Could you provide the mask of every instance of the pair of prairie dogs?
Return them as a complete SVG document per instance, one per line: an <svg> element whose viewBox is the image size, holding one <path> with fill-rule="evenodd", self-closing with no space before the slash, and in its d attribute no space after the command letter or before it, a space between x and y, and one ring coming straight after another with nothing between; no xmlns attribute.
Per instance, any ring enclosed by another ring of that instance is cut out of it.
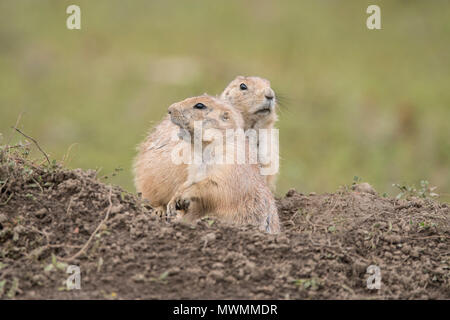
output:
<svg viewBox="0 0 450 320"><path fill-rule="evenodd" d="M216 129L225 134L227 129L272 129L277 120L276 107L276 98L268 80L257 77L246 77L238 76L228 85L219 98L206 95L186 99L169 107L169 114L161 123L151 130L144 142L138 148L138 155L135 160L134 167L136 189L146 198L159 214L166 214L189 222L206 215L213 216L225 221L237 224L252 224L269 233L277 233L280 229L277 210L272 192L275 188L276 175L261 176L259 168L262 164L214 164L207 163L195 164L175 164L172 160L172 151L181 143L172 138L174 132L187 132L194 138L194 121L201 121L203 130ZM202 141L204 147L209 141ZM278 165L278 159L269 159L275 161Z"/></svg>

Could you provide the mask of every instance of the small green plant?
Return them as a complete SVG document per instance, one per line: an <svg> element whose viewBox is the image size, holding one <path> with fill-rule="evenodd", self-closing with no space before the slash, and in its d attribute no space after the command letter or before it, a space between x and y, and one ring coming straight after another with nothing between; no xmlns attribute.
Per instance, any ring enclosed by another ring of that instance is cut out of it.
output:
<svg viewBox="0 0 450 320"><path fill-rule="evenodd" d="M362 179L361 177L355 176L353 178L352 186L356 186L354 185L361 183Z"/></svg>
<svg viewBox="0 0 450 320"><path fill-rule="evenodd" d="M168 283L167 282L167 279L169 275L169 271L167 271L163 272L158 278L151 277L153 278L148 279L152 282L160 282L164 284Z"/></svg>
<svg viewBox="0 0 450 320"><path fill-rule="evenodd" d="M109 177L109 175L105 175L99 178L105 180L106 180L110 178L111 177L115 177L119 175L123 170L123 168L122 167L118 167L116 168L115 168L113 172L112 172ZM97 173L97 175L99 171L100 173L100 170L98 170Z"/></svg>
<svg viewBox="0 0 450 320"><path fill-rule="evenodd" d="M49 272L57 269L61 271L66 271L68 264L63 262L57 261L56 255L52 254L51 263L45 266L44 269L45 272Z"/></svg>
<svg viewBox="0 0 450 320"><path fill-rule="evenodd" d="M355 175L352 180L352 183L349 185L346 183L340 187L339 191L337 192L339 193L343 192L347 192L351 190L355 190L356 187L360 182L361 184L362 178ZM328 201L327 199L326 201Z"/></svg>
<svg viewBox="0 0 450 320"><path fill-rule="evenodd" d="M318 290L321 284L321 283L320 279L316 278L312 277L314 278L300 279L295 280L295 284L301 288L306 289L315 290L313 291Z"/></svg>
<svg viewBox="0 0 450 320"><path fill-rule="evenodd" d="M36 200L35 196L33 194L29 193L28 193L24 196L27 198L32 200Z"/></svg>
<svg viewBox="0 0 450 320"><path fill-rule="evenodd" d="M123 168L122 167L119 167L115 168L113 173L112 174L113 177L117 176L119 173L123 171Z"/></svg>
<svg viewBox="0 0 450 320"><path fill-rule="evenodd" d="M420 188L418 191L420 196L424 198L429 197L436 197L440 196L438 194L434 192L437 188L436 186L430 186L428 181L426 180L421 180L420 184Z"/></svg>
<svg viewBox="0 0 450 320"><path fill-rule="evenodd" d="M328 227L328 232L332 233L336 231L336 226L333 225Z"/></svg>
<svg viewBox="0 0 450 320"><path fill-rule="evenodd" d="M427 198L431 198L440 196L438 194L433 191L435 191L437 187L432 187L430 186L428 181L426 180L421 180L420 183L420 188L417 188L413 185L409 185L393 184L392 186L397 188L401 191L399 192L401 193L397 194L396 199L406 198L416 196L414 197Z"/></svg>
<svg viewBox="0 0 450 320"><path fill-rule="evenodd" d="M421 228L425 230L427 230L433 227L436 227L436 224L431 222L425 221L421 221L423 222L419 222L418 225Z"/></svg>

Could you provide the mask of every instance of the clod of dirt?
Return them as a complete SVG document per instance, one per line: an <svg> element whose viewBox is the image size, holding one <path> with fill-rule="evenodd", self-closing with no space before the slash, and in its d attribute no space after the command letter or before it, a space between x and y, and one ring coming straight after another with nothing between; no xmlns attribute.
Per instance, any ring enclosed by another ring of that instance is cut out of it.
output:
<svg viewBox="0 0 450 320"><path fill-rule="evenodd" d="M364 183L356 184L352 187L353 190L357 192L364 193L373 194L371 195L376 195L377 193L375 190L369 183L365 182Z"/></svg>
<svg viewBox="0 0 450 320"><path fill-rule="evenodd" d="M165 222L152 215L152 209L135 196L115 187L105 185L95 178L95 172L38 166L18 157L0 155L0 296L4 298L29 299L309 299L450 299L450 255L449 209L447 205L428 199L397 200L379 197L371 188L339 191L331 194L305 196L293 190L277 202L283 230L279 235L265 235L252 226L235 227L205 218L192 225ZM67 290L66 283L68 265L79 265L81 273L81 290ZM367 271L371 264L380 268L381 289L368 289L367 280L371 275Z"/></svg>

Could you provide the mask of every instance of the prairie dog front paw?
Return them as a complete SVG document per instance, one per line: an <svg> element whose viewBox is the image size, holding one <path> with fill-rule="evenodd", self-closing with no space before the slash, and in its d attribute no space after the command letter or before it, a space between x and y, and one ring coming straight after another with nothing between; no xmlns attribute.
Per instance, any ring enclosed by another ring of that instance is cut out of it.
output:
<svg viewBox="0 0 450 320"><path fill-rule="evenodd" d="M179 220L186 213L188 208L190 204L190 200L179 196L178 197L174 197L169 203L167 207L167 220L171 221L172 220Z"/></svg>
<svg viewBox="0 0 450 320"><path fill-rule="evenodd" d="M160 206L153 208L152 215L156 216L157 218L162 219L166 216L166 211L164 207L163 206Z"/></svg>

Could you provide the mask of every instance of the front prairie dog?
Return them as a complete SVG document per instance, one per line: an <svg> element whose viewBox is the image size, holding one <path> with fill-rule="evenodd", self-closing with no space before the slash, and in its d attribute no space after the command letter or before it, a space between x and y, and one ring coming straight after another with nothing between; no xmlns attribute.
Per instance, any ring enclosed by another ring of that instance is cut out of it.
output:
<svg viewBox="0 0 450 320"><path fill-rule="evenodd" d="M166 116L162 122L150 131L146 139L138 148L138 155L134 162L134 178L135 186L138 192L142 193L143 198L147 199L158 214L162 214L165 210L165 208L177 189L186 181L187 177L186 164L180 164L178 165L173 163L171 154L173 149L180 143L186 143L182 140L178 141L171 138L174 132L178 132L179 128L171 122L170 117Z"/></svg>
<svg viewBox="0 0 450 320"><path fill-rule="evenodd" d="M134 162L134 179L136 190L142 194L143 198L148 200L158 213L162 213L175 192L187 178L187 166L183 164L174 164L171 160L171 152L179 142L171 139L174 130L178 131L180 129L170 121L168 115L162 122L150 131L146 139L138 146L138 154ZM244 122L244 128L272 128L277 118L275 111L275 95L268 80L256 77L238 77L227 86L220 98L228 102L243 114ZM275 176L265 176L273 191L275 185ZM243 82L246 86L246 90L240 88Z"/></svg>
<svg viewBox="0 0 450 320"><path fill-rule="evenodd" d="M220 97L223 100L228 102L235 108L241 112L245 124L244 129L254 129L258 132L258 129L273 129L275 123L278 119L276 111L276 97L275 93L271 87L269 80L258 77L251 76L251 77L238 76L226 87ZM279 164L278 151L271 150L266 156L270 158L267 162L260 159L260 164L266 168L274 168L278 171ZM265 176L267 182L272 191L275 191L277 174ZM264 142L268 143L269 141Z"/></svg>
<svg viewBox="0 0 450 320"><path fill-rule="evenodd" d="M264 179L260 174L258 164L246 164L227 163L219 164L207 158L204 150L215 150L218 146L222 150L238 147L235 140L228 137L234 137L234 130L227 130L241 128L245 125L239 112L225 102L209 96L203 96L190 98L168 107L172 122L194 137L194 122L202 124L202 148L200 156L201 162L188 165L188 179L180 188L167 206L167 213L169 217L175 216L186 221L191 221L207 215L235 224L251 224L259 226L261 230L271 233L276 233L280 230L278 214L274 198ZM206 139L208 131L213 129L220 135L220 139ZM239 147L249 148L247 144Z"/></svg>

